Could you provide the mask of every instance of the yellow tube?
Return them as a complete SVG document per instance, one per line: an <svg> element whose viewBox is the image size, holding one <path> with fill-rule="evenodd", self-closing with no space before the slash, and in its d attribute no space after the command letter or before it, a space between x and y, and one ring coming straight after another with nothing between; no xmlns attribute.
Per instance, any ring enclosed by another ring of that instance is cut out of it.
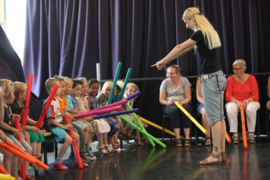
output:
<svg viewBox="0 0 270 180"><path fill-rule="evenodd" d="M163 128L160 126L150 121L145 119L142 117L141 116L137 115L141 120L143 122L160 130L163 130ZM175 133L165 128L164 128L164 132L165 132L173 136L176 136ZM179 136L183 138L185 137L181 136Z"/></svg>
<svg viewBox="0 0 270 180"><path fill-rule="evenodd" d="M0 172L0 179L3 180L16 180L16 178L11 176L8 174L1 174Z"/></svg>
<svg viewBox="0 0 270 180"><path fill-rule="evenodd" d="M189 118L201 131L205 134L207 134L207 130L202 127L189 113L189 112L186 111L182 106L182 105L177 102L175 102L175 104L188 118L189 116Z"/></svg>

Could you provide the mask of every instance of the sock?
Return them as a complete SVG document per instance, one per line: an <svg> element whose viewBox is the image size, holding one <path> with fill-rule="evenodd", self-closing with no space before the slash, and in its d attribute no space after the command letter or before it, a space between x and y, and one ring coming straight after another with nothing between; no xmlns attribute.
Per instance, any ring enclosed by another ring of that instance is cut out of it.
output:
<svg viewBox="0 0 270 180"><path fill-rule="evenodd" d="M61 162L62 160L62 158L58 157L57 158L55 161L55 164L57 164Z"/></svg>

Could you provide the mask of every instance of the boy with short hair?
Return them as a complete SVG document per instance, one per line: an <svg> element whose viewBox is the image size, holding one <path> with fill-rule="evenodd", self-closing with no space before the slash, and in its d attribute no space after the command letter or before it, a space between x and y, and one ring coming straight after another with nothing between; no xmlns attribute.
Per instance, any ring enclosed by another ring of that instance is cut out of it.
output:
<svg viewBox="0 0 270 180"><path fill-rule="evenodd" d="M63 165L62 159L69 146L72 144L72 139L69 135L67 130L71 127L73 127L72 124L66 124L63 118L62 114L60 110L60 106L58 100L54 98L52 102L51 101L51 106L48 110L47 116L47 120L49 125L49 128L52 133L53 134L55 139L58 143L64 140L64 144L60 148L58 156L54 164L53 165L54 168L56 168L61 171L68 170L67 166ZM54 85L58 85L60 87L60 83L57 79L51 78L49 78L45 83L45 87L48 93L50 94L54 86ZM78 134L74 132L74 136L79 147L80 142L79 141L79 136ZM62 88L58 88L55 97L61 95L61 89ZM48 101L46 100L45 100L44 104Z"/></svg>

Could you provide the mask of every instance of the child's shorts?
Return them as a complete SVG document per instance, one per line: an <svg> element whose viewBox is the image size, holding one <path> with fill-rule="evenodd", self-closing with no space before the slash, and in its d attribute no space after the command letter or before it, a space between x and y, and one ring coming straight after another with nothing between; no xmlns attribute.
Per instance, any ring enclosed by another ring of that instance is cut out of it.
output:
<svg viewBox="0 0 270 180"><path fill-rule="evenodd" d="M51 129L50 130L54 136L55 139L57 143L61 142L64 138L67 134L68 136L68 130L65 130L59 127L55 127Z"/></svg>
<svg viewBox="0 0 270 180"><path fill-rule="evenodd" d="M29 133L30 137L30 143L36 142L39 143L44 142L44 138L42 134L42 133L37 134L34 132L30 130L25 130Z"/></svg>
<svg viewBox="0 0 270 180"><path fill-rule="evenodd" d="M123 116L136 125L139 126L137 122L134 117L127 114L123 114ZM128 123L126 123L125 127L128 128L133 128L133 126Z"/></svg>
<svg viewBox="0 0 270 180"><path fill-rule="evenodd" d="M87 125L89 124L87 124L80 120L76 120L76 121L71 122L74 123L78 125L83 129L84 129L89 126Z"/></svg>
<svg viewBox="0 0 270 180"><path fill-rule="evenodd" d="M31 150L32 148L22 137L22 144L20 144L20 143L15 137L13 134L5 132L6 135L10 140L23 149L27 151Z"/></svg>

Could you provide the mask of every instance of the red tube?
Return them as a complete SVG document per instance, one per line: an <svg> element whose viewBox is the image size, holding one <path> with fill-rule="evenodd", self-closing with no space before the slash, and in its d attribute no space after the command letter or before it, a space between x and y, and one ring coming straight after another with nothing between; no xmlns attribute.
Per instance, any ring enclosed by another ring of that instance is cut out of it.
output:
<svg viewBox="0 0 270 180"><path fill-rule="evenodd" d="M0 166L0 173L5 174L10 174L3 168L5 167Z"/></svg>
<svg viewBox="0 0 270 180"><path fill-rule="evenodd" d="M80 114L75 116L74 118L77 119L83 118L88 116L101 114L117 110L120 110L122 108L120 104L119 106L110 107L105 109L106 108L97 110L95 109L91 111L85 112L87 113Z"/></svg>
<svg viewBox="0 0 270 180"><path fill-rule="evenodd" d="M74 135L72 128L69 128L69 135L71 136L72 140L73 147L75 152L76 157L79 168L82 169L83 167L83 165L80 155L77 145ZM70 124L70 120L68 116L64 116L64 118L66 122L66 124Z"/></svg>
<svg viewBox="0 0 270 180"><path fill-rule="evenodd" d="M226 135L225 136L228 143L231 144L231 142L232 142L230 137L227 131L226 130Z"/></svg>
<svg viewBox="0 0 270 180"><path fill-rule="evenodd" d="M17 138L17 139L20 143L21 145L22 143L20 128L20 121L19 123L20 119L17 117L15 117L14 121L15 127L18 131L19 129L19 134ZM20 173L22 178L25 179L26 179L25 169L24 162L23 160L20 166Z"/></svg>
<svg viewBox="0 0 270 180"><path fill-rule="evenodd" d="M55 95L59 86L57 85L55 85L52 91L49 96L48 100L44 108L43 109L43 110L38 121L37 122L36 127L40 129L42 123L46 115L48 110Z"/></svg>
<svg viewBox="0 0 270 180"><path fill-rule="evenodd" d="M245 121L244 109L243 105L240 105L241 115L242 127L243 141L244 149L248 149L247 140L246 128Z"/></svg>
<svg viewBox="0 0 270 180"><path fill-rule="evenodd" d="M31 90L32 84L33 74L30 73L28 76L27 88L26 92L25 105L24 110L22 116L22 127L25 127L26 126L26 122L29 110L30 99L31 95Z"/></svg>

